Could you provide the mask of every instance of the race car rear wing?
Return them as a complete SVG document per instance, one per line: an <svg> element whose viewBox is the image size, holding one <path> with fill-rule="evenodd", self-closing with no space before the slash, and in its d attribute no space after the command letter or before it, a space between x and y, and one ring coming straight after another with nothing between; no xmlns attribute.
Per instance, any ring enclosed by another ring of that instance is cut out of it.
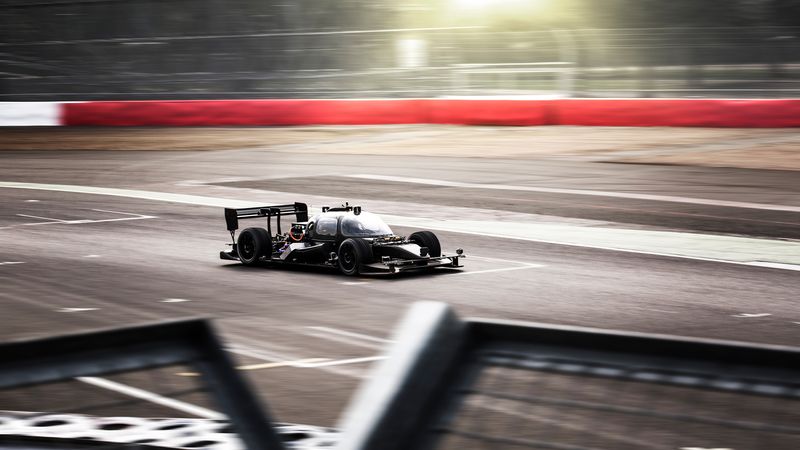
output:
<svg viewBox="0 0 800 450"><path fill-rule="evenodd" d="M304 222L308 221L308 206L304 203L295 202L294 204L282 205L266 206L236 209L232 208L225 208L225 218L228 230L232 233L239 228L239 219L246 219L263 217L267 217L267 228L271 236L271 228L271 219L276 216L277 220L278 234L281 234L280 223L280 217L286 215L295 215L297 222Z"/></svg>

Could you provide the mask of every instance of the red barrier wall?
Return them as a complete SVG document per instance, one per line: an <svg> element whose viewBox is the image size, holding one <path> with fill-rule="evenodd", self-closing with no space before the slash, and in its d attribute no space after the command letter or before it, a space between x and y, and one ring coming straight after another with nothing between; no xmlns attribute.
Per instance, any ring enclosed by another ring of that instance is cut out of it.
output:
<svg viewBox="0 0 800 450"><path fill-rule="evenodd" d="M214 126L249 125L253 126L410 124L419 123L481 125L508 125L517 126L540 125L641 126L754 127L800 127L800 99L750 100L684 99L571 99L549 100L433 99L364 99L360 100L246 100L89 102L64 104L62 119L64 125L81 126Z"/></svg>
<svg viewBox="0 0 800 450"><path fill-rule="evenodd" d="M426 110L427 123L442 124L487 125L530 126L556 124L553 120L553 108L556 104L546 100L469 100L430 99L421 104Z"/></svg>
<svg viewBox="0 0 800 450"><path fill-rule="evenodd" d="M557 101L557 123L562 125L627 126L728 127L800 127L800 100L767 99L761 100L676 99L565 99Z"/></svg>
<svg viewBox="0 0 800 450"><path fill-rule="evenodd" d="M217 100L199 101L132 101L69 103L64 105L64 125L73 126L163 126L290 125L310 125L408 124L423 122L418 105L421 100Z"/></svg>

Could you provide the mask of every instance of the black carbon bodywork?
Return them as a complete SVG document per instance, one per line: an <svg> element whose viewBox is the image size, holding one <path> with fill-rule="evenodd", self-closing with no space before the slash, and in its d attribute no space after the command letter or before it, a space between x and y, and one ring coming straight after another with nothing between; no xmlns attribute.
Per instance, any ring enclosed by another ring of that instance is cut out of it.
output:
<svg viewBox="0 0 800 450"><path fill-rule="evenodd" d="M303 203L237 209L225 208L226 223L232 239L230 250L220 252L220 259L240 261L245 264L266 263L316 266L338 268L348 275L359 273L391 273L440 267L461 267L459 259L465 257L460 248L455 255L431 254L440 252L438 240L432 233L426 232L435 242L432 249L422 245L425 241L412 235L408 237L392 234L390 228L371 234L367 230L360 235L345 232L365 216L374 221L377 216L362 212L360 207L344 206L340 208L322 208L322 213L309 218L307 205ZM241 231L237 242L236 233L240 219L266 218L266 228L248 228ZM289 232L282 233L280 219L291 215L295 219ZM276 233L273 234L272 219L276 219ZM340 255L344 255L345 261L339 262ZM348 270L348 265L357 265Z"/></svg>

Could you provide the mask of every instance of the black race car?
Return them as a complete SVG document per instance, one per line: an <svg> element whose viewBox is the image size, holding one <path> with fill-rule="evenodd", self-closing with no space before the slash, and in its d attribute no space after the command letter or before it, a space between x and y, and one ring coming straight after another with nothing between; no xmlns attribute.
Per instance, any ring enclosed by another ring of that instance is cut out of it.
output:
<svg viewBox="0 0 800 450"><path fill-rule="evenodd" d="M409 270L418 270L436 267L463 267L458 261L465 256L462 249L457 249L455 255L442 255L440 243L435 234L429 231L414 232L407 237L395 235L379 216L363 211L360 206L322 207L322 213L309 218L307 205L303 203L238 209L225 208L225 218L232 241L230 251L220 251L220 259L241 261L245 265L253 265L263 262L330 267L338 268L344 275L354 275L373 272L395 273ZM236 238L240 219L266 218L266 228L254 227L243 229ZM294 216L288 233L281 232L281 217ZM271 231L274 218L277 226L276 234Z"/></svg>

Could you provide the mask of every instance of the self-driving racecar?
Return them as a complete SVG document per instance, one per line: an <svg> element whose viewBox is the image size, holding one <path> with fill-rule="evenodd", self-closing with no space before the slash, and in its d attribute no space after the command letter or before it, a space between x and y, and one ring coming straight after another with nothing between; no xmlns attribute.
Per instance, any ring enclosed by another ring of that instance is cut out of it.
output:
<svg viewBox="0 0 800 450"><path fill-rule="evenodd" d="M322 213L309 218L308 207L305 203L236 209L225 208L227 228L231 235L230 250L220 252L220 259L239 261L246 265L269 263L331 267L338 268L344 275L355 275L365 273L392 273L441 267L464 267L458 263L465 256L462 249L457 249L454 255L442 254L440 242L434 233L427 231L417 231L406 237L394 234L379 216L362 210L360 206L322 207ZM236 236L240 219L266 218L266 228L256 227L245 228ZM284 234L281 230L281 217L294 216L289 231ZM277 229L273 235L273 218Z"/></svg>

